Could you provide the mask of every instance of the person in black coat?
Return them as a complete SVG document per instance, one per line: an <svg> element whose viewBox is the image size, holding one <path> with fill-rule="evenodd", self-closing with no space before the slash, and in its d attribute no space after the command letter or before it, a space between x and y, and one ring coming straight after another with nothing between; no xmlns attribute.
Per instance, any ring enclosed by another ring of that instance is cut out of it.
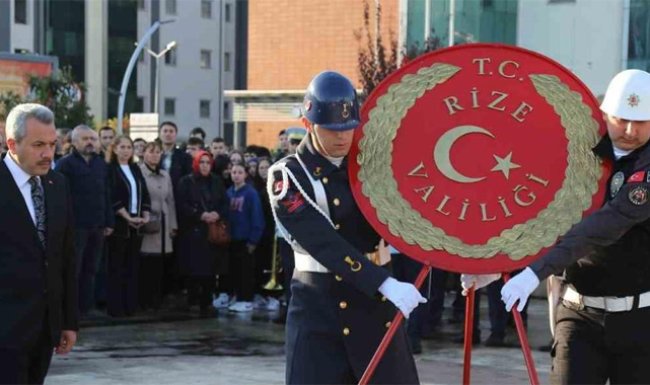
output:
<svg viewBox="0 0 650 385"><path fill-rule="evenodd" d="M180 179L176 193L177 211L179 226L179 266L181 274L186 278L190 303L198 301L202 313L208 313L211 302L216 270L216 259L220 251L218 247L208 242L208 223L216 222L227 215L228 207L228 202L223 184L220 178L211 173L213 162L212 155L205 151L201 151L196 154L193 163L193 172Z"/></svg>
<svg viewBox="0 0 650 385"><path fill-rule="evenodd" d="M107 311L109 315L116 317L129 316L135 313L138 303L138 282L139 256L142 239L138 229L148 221L151 209L150 198L143 175L139 167L133 163L133 144L129 136L119 136L115 140L110 151L109 168L109 185L111 189L112 205L115 216L115 229L109 240Z"/></svg>
<svg viewBox="0 0 650 385"><path fill-rule="evenodd" d="M56 138L53 113L45 107L35 104L21 104L12 109L6 120L7 141L9 152L0 159L0 376L0 384L43 383L54 350L57 354L67 354L76 342L78 326L78 288L75 274L74 221L69 186L64 176L51 170Z"/></svg>

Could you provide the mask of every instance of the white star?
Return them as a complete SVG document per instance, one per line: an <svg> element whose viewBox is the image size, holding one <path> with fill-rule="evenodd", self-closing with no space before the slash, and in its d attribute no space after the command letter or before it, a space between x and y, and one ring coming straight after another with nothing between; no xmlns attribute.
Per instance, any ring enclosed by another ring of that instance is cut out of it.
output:
<svg viewBox="0 0 650 385"><path fill-rule="evenodd" d="M508 155L503 158L496 155L492 155L498 163L490 170L493 171L501 171L507 180L509 177L509 173L511 169L520 168L521 166L511 161L512 153L511 151Z"/></svg>

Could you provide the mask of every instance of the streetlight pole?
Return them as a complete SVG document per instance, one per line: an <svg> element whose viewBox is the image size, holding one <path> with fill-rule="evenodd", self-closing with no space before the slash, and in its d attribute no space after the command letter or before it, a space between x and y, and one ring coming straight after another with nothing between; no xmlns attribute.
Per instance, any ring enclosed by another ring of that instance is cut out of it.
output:
<svg viewBox="0 0 650 385"><path fill-rule="evenodd" d="M122 128L123 122L124 106L128 84L132 71L136 63L138 56L153 34L157 31L161 24L173 22L175 20L168 20L164 21L155 21L138 43L137 46L132 55L125 71L120 89L120 93L118 105L117 128L116 126L117 133L121 135L123 131Z"/></svg>
<svg viewBox="0 0 650 385"><path fill-rule="evenodd" d="M148 48L145 49L151 56L155 58L156 65L155 84L154 107L154 113L159 113L159 105L160 83L160 60L166 53L175 48L177 44L176 41L171 41L173 42L168 43L166 47L161 52L157 53L153 52Z"/></svg>

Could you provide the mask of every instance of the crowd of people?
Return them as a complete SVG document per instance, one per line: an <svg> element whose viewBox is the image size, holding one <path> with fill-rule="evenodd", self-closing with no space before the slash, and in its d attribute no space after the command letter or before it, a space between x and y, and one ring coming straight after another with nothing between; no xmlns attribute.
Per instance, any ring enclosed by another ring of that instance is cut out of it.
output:
<svg viewBox="0 0 650 385"><path fill-rule="evenodd" d="M158 138L152 141L116 134L115 130L107 126L96 131L83 124L71 130L57 130L58 142L53 168L68 178L71 192L75 219L75 239L79 296L79 311L82 317L127 317L143 311L157 311L167 307L184 311L198 311L202 315L209 315L219 308L235 312L249 312L255 309L278 310L284 298L281 292L264 290L272 264L275 236L275 228L266 190L267 173L272 163L292 152L305 134L304 128L280 132L275 150L253 145L242 149L229 149L223 138L218 137L206 144L206 132L200 127L193 129L186 143L177 143L178 127L173 121L160 123ZM231 239L226 245L209 242L209 226L225 222Z"/></svg>

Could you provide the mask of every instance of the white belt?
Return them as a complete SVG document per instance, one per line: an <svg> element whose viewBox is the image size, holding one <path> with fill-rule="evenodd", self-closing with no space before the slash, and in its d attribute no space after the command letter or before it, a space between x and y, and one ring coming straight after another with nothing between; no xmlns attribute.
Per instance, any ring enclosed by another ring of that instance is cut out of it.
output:
<svg viewBox="0 0 650 385"><path fill-rule="evenodd" d="M567 285L564 293L562 296L563 299L569 302L585 306L604 310L608 312L619 312L628 311L633 310L634 296L620 297L600 297L584 296L579 293L569 286ZM639 301L638 308L650 307L650 291L639 295Z"/></svg>
<svg viewBox="0 0 650 385"><path fill-rule="evenodd" d="M304 272L330 273L330 270L321 264L309 254L299 252L294 250L295 270ZM367 258L377 265L382 266L390 262L390 254L383 253L384 249L388 252L388 248L384 248L377 252L365 254Z"/></svg>
<svg viewBox="0 0 650 385"><path fill-rule="evenodd" d="M294 251L295 269L298 271L306 272L329 273L329 270L310 255Z"/></svg>

